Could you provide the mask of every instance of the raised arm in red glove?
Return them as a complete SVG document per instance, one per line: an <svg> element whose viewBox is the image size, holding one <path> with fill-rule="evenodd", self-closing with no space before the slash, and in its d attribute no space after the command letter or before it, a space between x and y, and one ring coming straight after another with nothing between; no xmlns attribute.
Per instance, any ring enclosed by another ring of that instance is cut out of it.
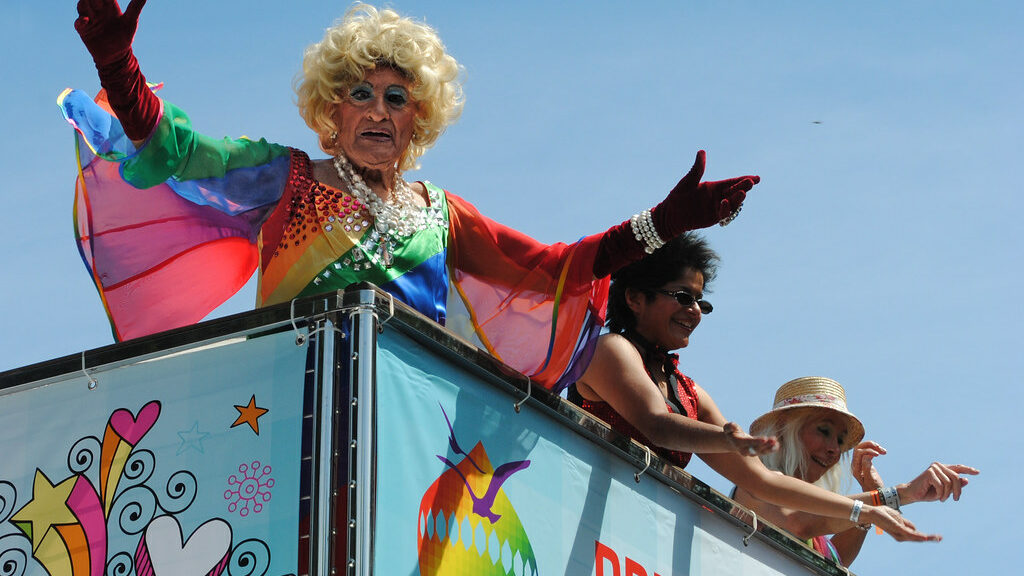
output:
<svg viewBox="0 0 1024 576"><path fill-rule="evenodd" d="M724 225L734 219L748 191L761 180L758 176L745 176L719 181L701 182L705 166L705 153L702 149L697 154L694 165L662 202L650 210L637 215L606 231L600 241L593 269L594 275L599 278L607 275L653 251L672 238L686 231L708 227L718 222Z"/></svg>
<svg viewBox="0 0 1024 576"><path fill-rule="evenodd" d="M138 142L146 139L159 120L160 114L160 101L148 87L132 50L132 42L137 28L139 15L147 0L132 0L123 14L116 0L80 0L77 5L79 16L75 23L75 28L94 60L102 86L106 91L109 103L123 126L125 133L131 140Z"/></svg>

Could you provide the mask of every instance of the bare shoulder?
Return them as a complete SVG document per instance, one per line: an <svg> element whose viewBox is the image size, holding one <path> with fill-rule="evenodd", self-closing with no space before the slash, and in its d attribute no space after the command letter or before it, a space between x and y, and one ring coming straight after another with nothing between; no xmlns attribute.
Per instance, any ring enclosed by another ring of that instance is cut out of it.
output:
<svg viewBox="0 0 1024 576"><path fill-rule="evenodd" d="M626 337L616 333L608 333L599 337L591 365L596 364L604 369L625 364L640 363L642 366L642 359L637 349Z"/></svg>
<svg viewBox="0 0 1024 576"><path fill-rule="evenodd" d="M642 360L636 348L622 334L608 333L599 337L592 359L587 369L577 383L577 388L581 395L590 400L600 400L605 396L601 392L607 384L621 380L621 375L628 372L630 367L636 365L642 367Z"/></svg>

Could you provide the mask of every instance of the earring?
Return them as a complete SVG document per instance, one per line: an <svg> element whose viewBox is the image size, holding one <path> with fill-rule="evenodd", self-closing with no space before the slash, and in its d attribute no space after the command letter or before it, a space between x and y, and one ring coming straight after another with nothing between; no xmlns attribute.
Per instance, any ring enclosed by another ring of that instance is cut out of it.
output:
<svg viewBox="0 0 1024 576"><path fill-rule="evenodd" d="M336 131L332 131L329 136L329 137L332 142L336 141L338 136L338 132Z"/></svg>

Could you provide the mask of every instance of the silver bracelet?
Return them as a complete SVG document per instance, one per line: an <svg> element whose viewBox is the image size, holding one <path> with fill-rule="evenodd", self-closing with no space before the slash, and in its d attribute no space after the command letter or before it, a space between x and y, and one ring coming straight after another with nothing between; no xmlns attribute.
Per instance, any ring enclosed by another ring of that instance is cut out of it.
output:
<svg viewBox="0 0 1024 576"><path fill-rule="evenodd" d="M741 211L742 205L741 205L725 217L719 221L719 225L723 227L726 226L734 220L735 220Z"/></svg>
<svg viewBox="0 0 1024 576"><path fill-rule="evenodd" d="M853 508L850 514L849 520L853 523L858 523L862 508L863 508L863 503L858 500L854 500Z"/></svg>

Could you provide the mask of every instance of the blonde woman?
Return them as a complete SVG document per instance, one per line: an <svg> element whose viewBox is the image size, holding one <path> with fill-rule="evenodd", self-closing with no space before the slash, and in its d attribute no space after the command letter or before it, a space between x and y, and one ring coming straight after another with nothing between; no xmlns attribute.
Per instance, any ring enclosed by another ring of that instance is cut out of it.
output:
<svg viewBox="0 0 1024 576"><path fill-rule="evenodd" d="M913 502L959 500L963 488L969 481L960 474L978 474L977 470L968 466L933 463L925 471L908 483L885 486L873 462L874 458L887 453L878 443L863 440L865 432L861 421L848 410L844 388L837 382L825 377L803 377L787 382L776 391L773 409L755 420L750 427L750 433L774 436L779 440L779 451L760 455L761 460L768 469L815 484L833 492L840 493L846 467L838 464L853 453L849 470L864 492L850 497L868 504L881 504L897 510ZM853 527L830 519L770 503L741 487L737 487L734 498L763 518L803 539L825 557L849 566L858 555L870 525L863 523Z"/></svg>
<svg viewBox="0 0 1024 576"><path fill-rule="evenodd" d="M119 340L196 322L242 286L257 266L260 271L257 306L286 302L294 298L342 289L355 282L372 282L438 323L458 312L465 334L546 388L561 388L572 369L588 360L599 329L608 274L683 231L730 221L759 177L749 176L703 183L704 151L700 151L694 166L661 203L608 230L570 244L545 245L482 216L471 204L427 181L407 182L403 176L459 115L464 105L459 66L431 27L388 10L358 3L306 51L297 87L299 113L316 136L325 158L263 140L210 138L193 129L186 114L148 88L131 48L144 0L133 0L122 13L116 0L80 0L75 26L94 61L115 119L81 92L70 91L61 97L62 110L80 134L83 167L79 189L80 248L99 289Z"/></svg>

